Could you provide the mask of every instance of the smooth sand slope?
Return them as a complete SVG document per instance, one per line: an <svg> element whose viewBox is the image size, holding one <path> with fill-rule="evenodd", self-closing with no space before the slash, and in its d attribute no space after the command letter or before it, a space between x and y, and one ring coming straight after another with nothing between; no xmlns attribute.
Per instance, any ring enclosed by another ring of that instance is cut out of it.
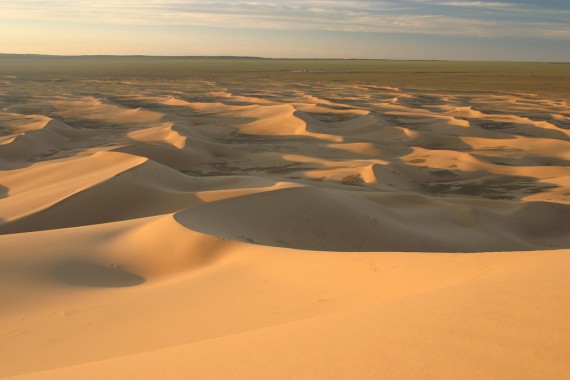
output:
<svg viewBox="0 0 570 380"><path fill-rule="evenodd" d="M175 81L59 81L57 87L18 77L5 77L0 92L0 377L19 379L236 379L563 379L570 375L570 106L566 100L528 94L423 91L386 87L325 83L318 84Z"/></svg>

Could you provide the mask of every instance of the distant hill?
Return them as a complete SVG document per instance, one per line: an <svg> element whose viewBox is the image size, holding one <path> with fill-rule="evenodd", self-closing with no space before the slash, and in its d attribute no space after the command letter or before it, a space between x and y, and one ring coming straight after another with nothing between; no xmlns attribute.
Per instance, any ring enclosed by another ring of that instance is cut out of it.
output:
<svg viewBox="0 0 570 380"><path fill-rule="evenodd" d="M143 59L147 58L152 59L199 59L203 60L208 59L226 59L230 60L235 59L264 60L270 60L271 58L256 57L250 56L164 56L142 55L54 55L32 54L22 54L0 53L0 58L44 58L67 59L105 59L120 58L131 59L129 58L138 59Z"/></svg>

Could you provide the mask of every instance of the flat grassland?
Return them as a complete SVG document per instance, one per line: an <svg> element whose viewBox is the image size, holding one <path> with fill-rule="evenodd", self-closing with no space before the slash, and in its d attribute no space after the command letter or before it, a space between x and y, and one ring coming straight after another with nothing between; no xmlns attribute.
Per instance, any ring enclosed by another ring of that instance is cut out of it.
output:
<svg viewBox="0 0 570 380"><path fill-rule="evenodd" d="M570 373L570 109L570 64L537 63L224 59L201 58L0 56L0 378L27 379L514 379L563 379Z"/></svg>
<svg viewBox="0 0 570 380"><path fill-rule="evenodd" d="M67 77L160 79L258 80L302 82L347 82L430 89L539 92L570 96L570 63L465 62L443 61L350 60L314 60L239 58L138 57L88 56L80 57L0 55L0 75L29 75L35 77L54 78Z"/></svg>

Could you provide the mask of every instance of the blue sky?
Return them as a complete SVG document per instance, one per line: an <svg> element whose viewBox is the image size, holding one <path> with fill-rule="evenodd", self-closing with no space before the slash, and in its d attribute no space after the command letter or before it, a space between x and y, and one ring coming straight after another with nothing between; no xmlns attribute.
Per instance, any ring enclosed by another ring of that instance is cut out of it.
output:
<svg viewBox="0 0 570 380"><path fill-rule="evenodd" d="M207 1L181 0L1 0L0 5L0 51L7 53L76 54L225 55L247 55L271 57L308 57L501 60L570 61L570 0L505 0L483 1L459 0L383 0L379 1L365 0L280 0L258 1L226 0Z"/></svg>

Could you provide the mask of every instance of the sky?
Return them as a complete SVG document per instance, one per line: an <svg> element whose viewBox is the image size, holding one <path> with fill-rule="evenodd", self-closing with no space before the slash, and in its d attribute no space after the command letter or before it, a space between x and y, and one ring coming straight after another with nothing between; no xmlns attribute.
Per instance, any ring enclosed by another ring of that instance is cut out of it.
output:
<svg viewBox="0 0 570 380"><path fill-rule="evenodd" d="M23 53L73 55L91 54L206 55L256 56L278 58L355 58L544 61L570 61L570 0L495 0L489 1L447 0L275 0L263 1L217 0L209 1L185 0L0 0L0 53Z"/></svg>

